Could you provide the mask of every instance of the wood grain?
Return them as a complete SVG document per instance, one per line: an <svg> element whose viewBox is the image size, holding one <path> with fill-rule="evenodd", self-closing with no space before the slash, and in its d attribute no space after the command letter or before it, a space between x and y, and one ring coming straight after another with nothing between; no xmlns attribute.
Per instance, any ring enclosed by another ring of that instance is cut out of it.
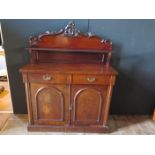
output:
<svg viewBox="0 0 155 155"><path fill-rule="evenodd" d="M110 104L110 100L112 92L112 87L114 86L117 73L110 65L112 42L108 40L105 40L95 35L85 35L80 33L76 28L74 23L70 23L65 28L65 29L57 33L53 32L49 32L44 34L41 34L37 37L30 37L29 43L30 63L21 68L19 72L22 72L23 78L26 88L27 100L29 116L29 120L28 131L60 131L95 132L105 132L108 128L107 124Z"/></svg>

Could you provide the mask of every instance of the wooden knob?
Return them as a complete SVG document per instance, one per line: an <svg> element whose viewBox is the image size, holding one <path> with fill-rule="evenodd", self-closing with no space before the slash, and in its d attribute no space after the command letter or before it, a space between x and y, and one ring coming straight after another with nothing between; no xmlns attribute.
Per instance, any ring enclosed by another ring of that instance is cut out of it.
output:
<svg viewBox="0 0 155 155"><path fill-rule="evenodd" d="M97 79L94 77L88 77L87 80L89 82L93 82Z"/></svg>
<svg viewBox="0 0 155 155"><path fill-rule="evenodd" d="M51 76L46 74L47 75L43 75L42 79L43 77L43 80L48 81L52 79L52 77Z"/></svg>

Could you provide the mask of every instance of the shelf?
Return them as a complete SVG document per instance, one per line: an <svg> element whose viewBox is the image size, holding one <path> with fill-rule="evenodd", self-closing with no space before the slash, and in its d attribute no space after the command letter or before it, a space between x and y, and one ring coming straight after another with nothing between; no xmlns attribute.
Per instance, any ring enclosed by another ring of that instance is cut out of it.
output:
<svg viewBox="0 0 155 155"><path fill-rule="evenodd" d="M45 51L58 52L56 51L61 52L79 52L83 53L81 52L90 53L109 53L113 51L99 50L95 50L89 49L91 50L87 49L70 49L56 48L26 48L27 50L36 51Z"/></svg>

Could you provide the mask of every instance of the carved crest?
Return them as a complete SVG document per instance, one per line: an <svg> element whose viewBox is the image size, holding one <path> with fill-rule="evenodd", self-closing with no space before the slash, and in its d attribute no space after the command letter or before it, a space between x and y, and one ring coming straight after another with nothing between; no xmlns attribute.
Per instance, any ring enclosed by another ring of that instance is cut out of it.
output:
<svg viewBox="0 0 155 155"><path fill-rule="evenodd" d="M95 35L90 32L84 34L80 32L73 21L70 21L67 26L59 31L47 31L44 33L43 33L38 36L31 36L29 39L29 43L30 47L40 47L44 46L44 39L47 44L47 39L48 41L48 47L52 48L53 47L58 48L56 47L63 48L71 48L71 46L69 45L73 44L75 48L80 48L75 45L79 46L78 44L82 41L82 43L83 47L82 46L81 48L88 48L89 47L90 49L92 48L96 49L96 46L98 49L105 50L111 50L112 48L112 43L110 40L106 40L102 38L98 37L100 36ZM72 43L76 40L80 41L78 43ZM88 43L89 45L88 47L84 47L85 46L87 45ZM68 37L68 41L66 41L67 38L65 37ZM75 39L71 39L69 38L77 38ZM82 40L80 40L82 37L84 39ZM58 40L60 40L59 44L58 41ZM54 42L54 44L51 43ZM62 43L63 41L63 45Z"/></svg>
<svg viewBox="0 0 155 155"><path fill-rule="evenodd" d="M73 22L69 22L67 26L65 27L64 31L64 35L67 36L78 36L80 32L75 25L75 23Z"/></svg>

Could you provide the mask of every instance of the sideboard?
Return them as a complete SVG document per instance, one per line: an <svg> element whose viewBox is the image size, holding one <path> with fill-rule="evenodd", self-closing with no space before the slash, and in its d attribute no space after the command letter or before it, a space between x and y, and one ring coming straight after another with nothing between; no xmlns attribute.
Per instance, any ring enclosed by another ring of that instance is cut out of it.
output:
<svg viewBox="0 0 155 155"><path fill-rule="evenodd" d="M29 45L28 49L30 54L30 63L20 68L25 86L27 100L28 114L29 119L28 130L31 131L59 131L68 132L72 131L77 132L105 132L108 128L108 119L111 96L117 73L114 68L110 64L110 60L112 53L112 42L109 40L105 40L98 36L91 33L83 34L77 28L74 22L69 22L69 24L58 32L52 32L48 31L38 36L31 36L29 40Z"/></svg>

